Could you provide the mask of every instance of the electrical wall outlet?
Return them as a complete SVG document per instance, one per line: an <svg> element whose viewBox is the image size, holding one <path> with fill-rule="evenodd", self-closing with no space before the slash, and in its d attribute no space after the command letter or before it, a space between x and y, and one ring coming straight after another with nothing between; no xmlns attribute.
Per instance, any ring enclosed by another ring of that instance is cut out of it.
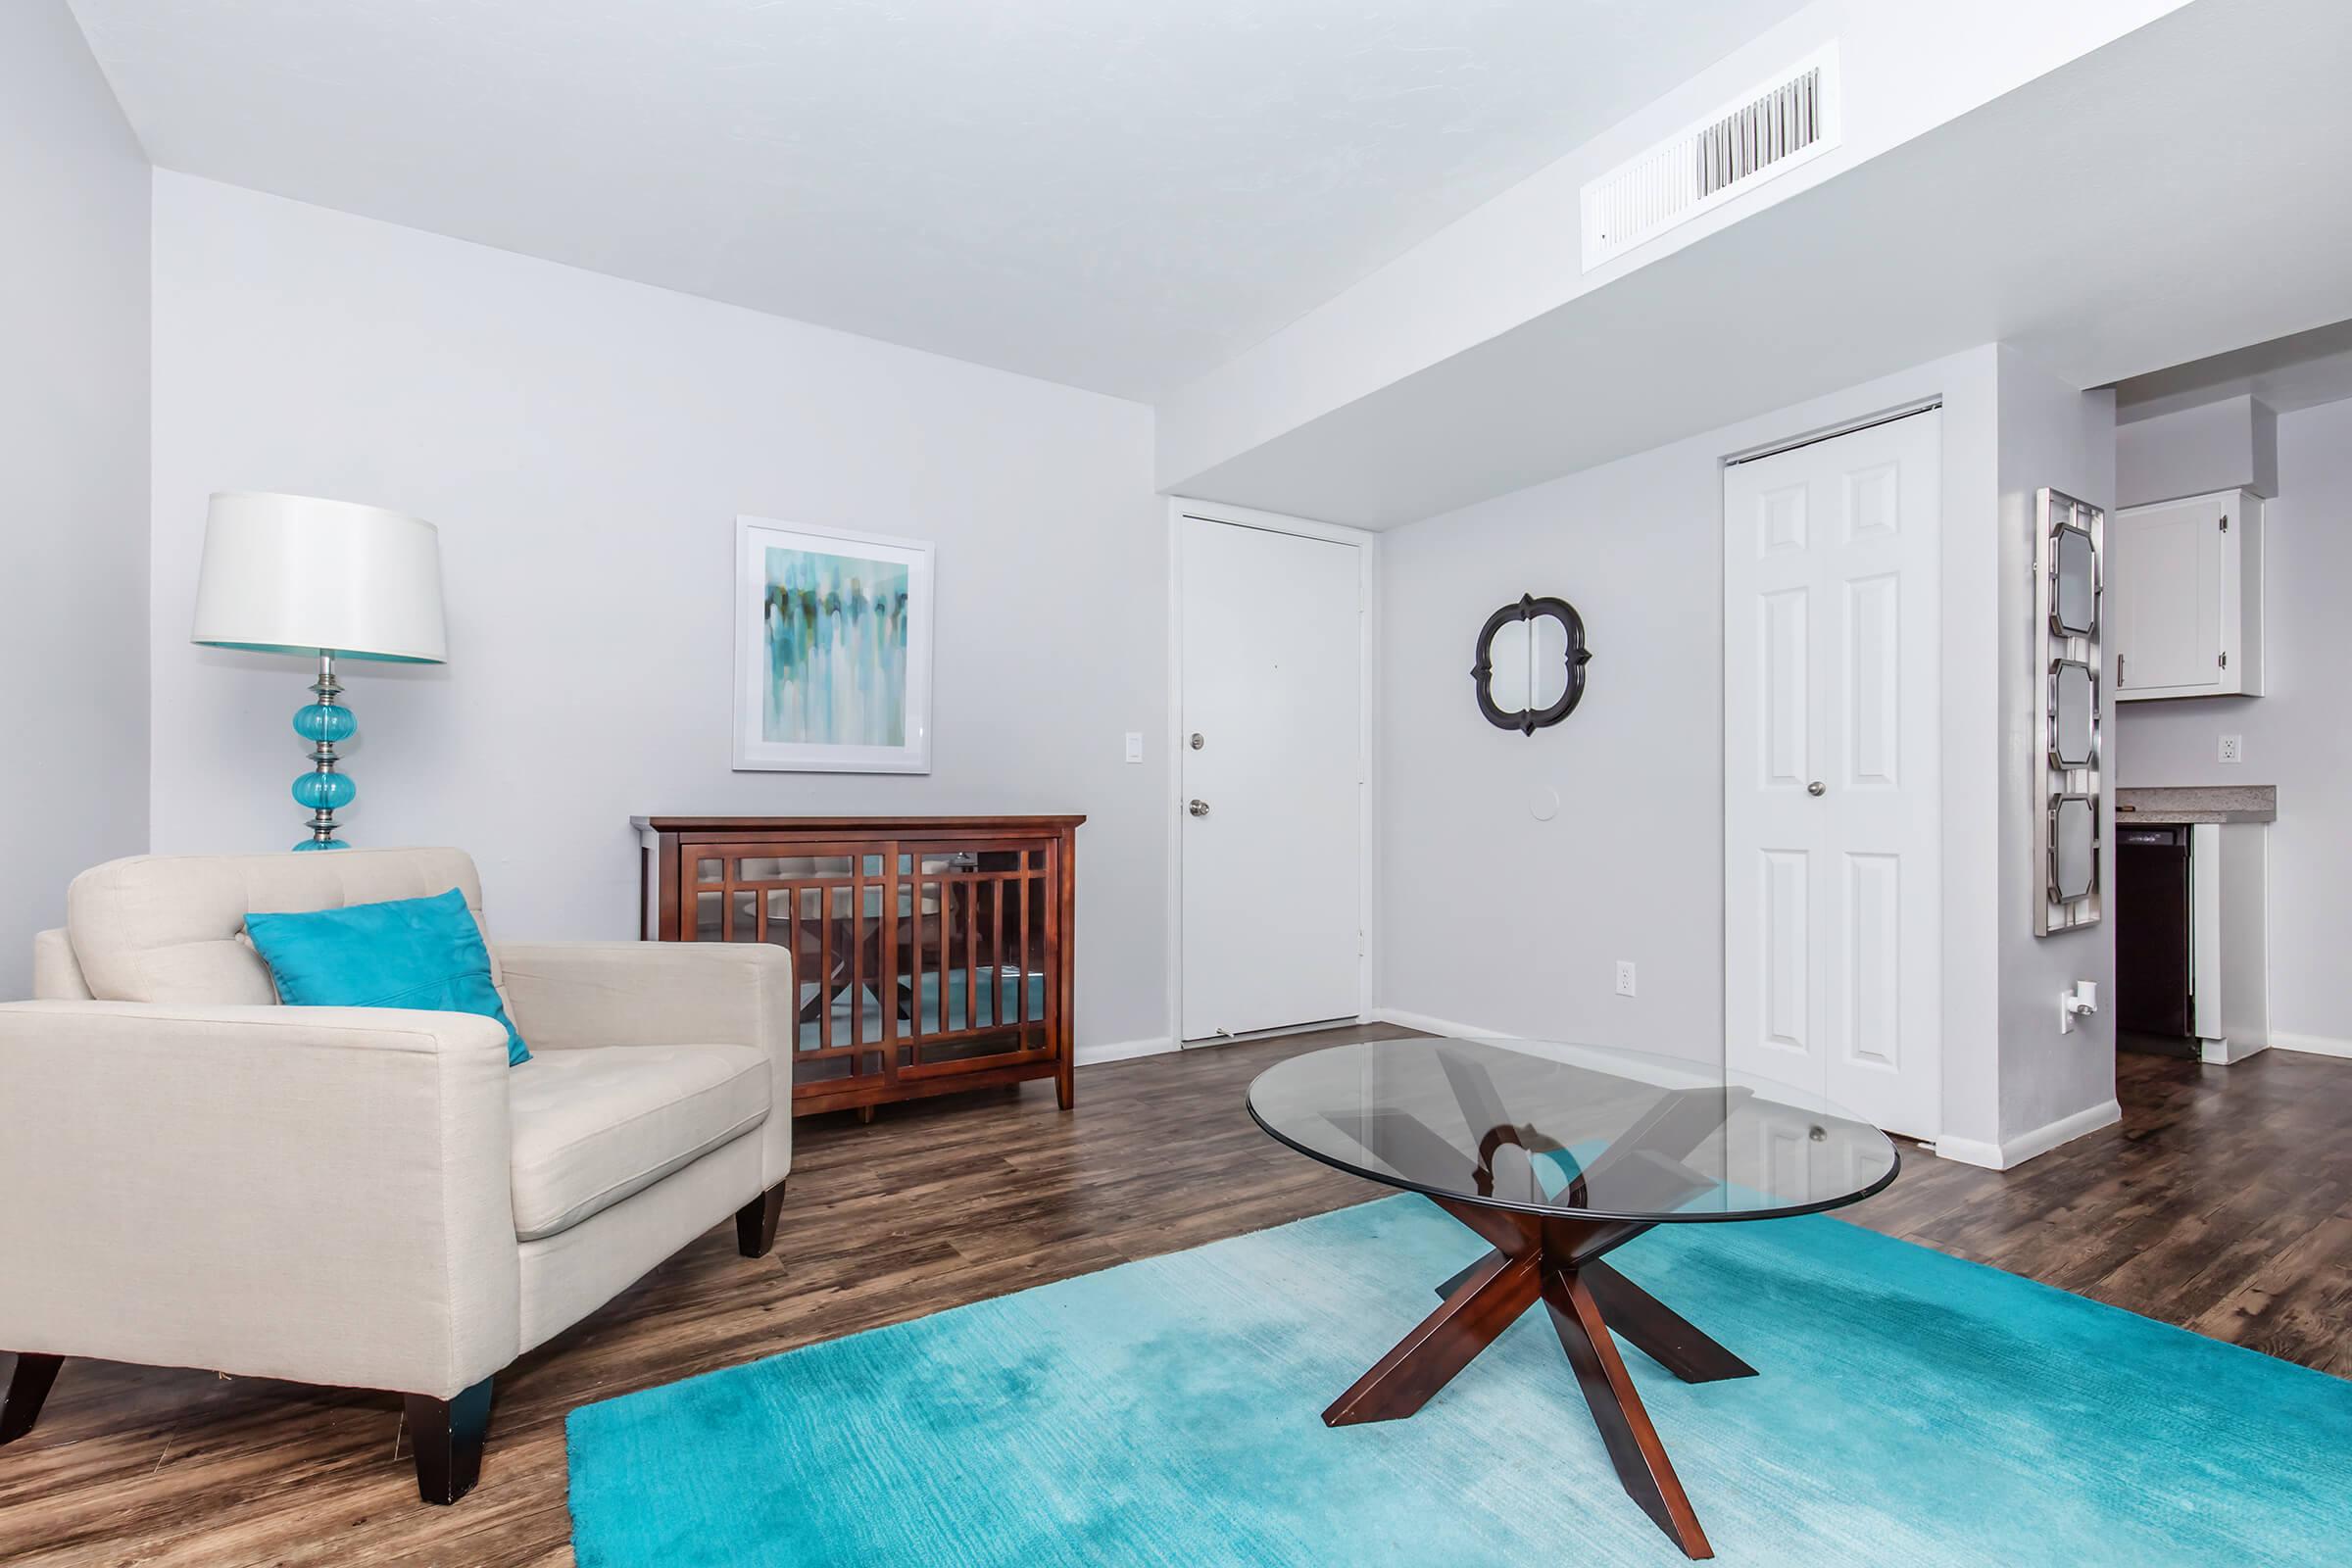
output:
<svg viewBox="0 0 2352 1568"><path fill-rule="evenodd" d="M1126 732L1124 739L1124 760L1131 764L1142 762L1144 756L1144 735L1140 732Z"/></svg>
<svg viewBox="0 0 2352 1568"><path fill-rule="evenodd" d="M2242 737L2234 734L2225 734L2219 738L2219 762L2229 764L2234 764L2240 761Z"/></svg>
<svg viewBox="0 0 2352 1568"><path fill-rule="evenodd" d="M2061 995L2061 1034L2073 1033L2080 1026L2078 1021L2081 1016L2098 1011L2096 982L2079 979L2072 990Z"/></svg>
<svg viewBox="0 0 2352 1568"><path fill-rule="evenodd" d="M1633 960L1620 960L1615 964L1615 992L1619 997L1634 998L1637 993L1636 966Z"/></svg>

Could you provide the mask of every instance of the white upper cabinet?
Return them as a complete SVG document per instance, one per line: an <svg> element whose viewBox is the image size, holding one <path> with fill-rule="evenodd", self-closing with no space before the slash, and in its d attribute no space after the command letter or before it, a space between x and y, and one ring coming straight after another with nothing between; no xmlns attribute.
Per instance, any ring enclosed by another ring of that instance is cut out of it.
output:
<svg viewBox="0 0 2352 1568"><path fill-rule="evenodd" d="M2249 491L2232 490L2117 511L2110 521L2104 598L2117 700L2137 701L2219 695L2260 695L2262 585L2261 500Z"/></svg>

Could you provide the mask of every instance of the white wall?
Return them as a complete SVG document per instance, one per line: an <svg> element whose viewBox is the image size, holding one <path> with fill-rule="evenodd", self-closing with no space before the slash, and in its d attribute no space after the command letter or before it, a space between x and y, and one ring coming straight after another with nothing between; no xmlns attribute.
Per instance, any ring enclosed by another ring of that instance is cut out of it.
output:
<svg viewBox="0 0 2352 1568"><path fill-rule="evenodd" d="M2046 810L2044 776L2046 670L2036 667L2034 630L2035 490L2046 485L2105 510L2113 507L2116 467L2113 391L2079 392L2005 345L1999 358L1999 637L2002 743L1999 749L1999 1142L2031 1148L2043 1130L2073 1117L2103 1117L2114 1099L2114 930L2112 898L2104 920L2092 926L2036 938L2032 925L2044 875L2033 856L2036 813ZM2060 996L2078 980L2095 981L2103 1009L2067 1034L2059 1033ZM2114 887L2113 767L2102 774L2102 886ZM2103 688L2105 735L2115 735L2112 689Z"/></svg>
<svg viewBox="0 0 2352 1568"><path fill-rule="evenodd" d="M1723 836L1722 458L1938 395L1943 398L1947 598L1965 581L1984 590L1971 609L1989 612L1994 452L1993 351L1984 348L1420 522L1385 536L1379 1000L1384 1008L1494 1030L1720 1060L1723 1024ZM1989 761L1995 712L1989 664L1946 659L1945 710L1976 715L1977 748L1946 742L1947 892L1970 918L1946 920L1947 1112L1988 1132L1993 1124L1990 990L1990 883L1971 875L1993 829ZM1487 725L1471 700L1472 640L1487 613L1524 592L1563 595L1580 610L1593 653L1585 698L1564 724L1527 737ZM1613 995L1616 959L1637 961L1639 997ZM1532 815L1530 798L1553 790L1561 805L1549 822ZM1965 829L1979 835L1965 852L1950 841Z"/></svg>
<svg viewBox="0 0 2352 1568"><path fill-rule="evenodd" d="M386 505L435 520L442 532L452 660L443 667L350 666L344 674L361 734L346 754L359 791L345 836L358 844L457 843L479 859L496 931L552 938L634 936L639 875L632 813L1081 811L1078 1037L1082 1049L1165 1035L1165 757L1124 765L1122 732L1166 733L1164 521L1151 485L1152 416L1145 407L160 171L155 177L154 837L159 851L282 849L299 835L287 784L305 764L287 721L311 676L296 661L196 649L185 638L208 492L283 489ZM738 513L935 540L939 577L935 772L927 778L730 772L731 549Z"/></svg>
<svg viewBox="0 0 2352 1568"><path fill-rule="evenodd" d="M0 771L0 818L9 825L0 858L0 999L28 994L31 933L62 922L66 882L84 867L147 846L147 561L149 168L63 0L22 0L0 7L0 469L7 483L7 515L0 526L0 726L10 745Z"/></svg>
<svg viewBox="0 0 2352 1568"><path fill-rule="evenodd" d="M2060 1038L2057 994L2075 977L2112 989L2112 927L2047 940L2032 936L2031 738L2040 684L2030 672L2031 492L2045 483L2102 505L2113 493L2112 395L2068 389L2011 350L1986 347L1414 524L1386 536L1379 998L1383 1010L1489 1030L1720 1059L1723 1022L1721 463L1726 456L1936 396L1944 401L1941 584L1942 1141L1957 1157L1999 1163L2004 1147L2067 1117L2099 1114L2113 1098L2112 1044L2104 1024ZM1581 610L1594 653L1586 697L1565 724L1529 738L1486 725L1470 699L1471 640L1487 612L1524 592L1562 594ZM1637 961L1640 996L1613 995L1615 959ZM1530 799L1556 790L1557 816L1538 821Z"/></svg>
<svg viewBox="0 0 2352 1568"><path fill-rule="evenodd" d="M2272 1037L2278 1044L2329 1043L2352 1054L2352 730L2345 721L2345 693L2352 688L2352 617L2345 611L2352 584L2352 401L2323 405L2277 416L2278 496L2264 503L2265 695L2123 704L2118 722L2119 783L2133 787L2213 784L2277 785L2280 811L2271 833L2270 970ZM2226 766L2217 760L2219 736L2242 735L2241 762Z"/></svg>

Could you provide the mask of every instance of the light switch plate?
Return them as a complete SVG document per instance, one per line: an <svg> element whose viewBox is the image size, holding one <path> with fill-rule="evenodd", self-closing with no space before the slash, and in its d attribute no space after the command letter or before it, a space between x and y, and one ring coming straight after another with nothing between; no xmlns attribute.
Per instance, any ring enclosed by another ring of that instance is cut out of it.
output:
<svg viewBox="0 0 2352 1568"><path fill-rule="evenodd" d="M2219 742L2219 762L2232 764L2239 762L2241 753L2242 737L2234 734L2221 735Z"/></svg>
<svg viewBox="0 0 2352 1568"><path fill-rule="evenodd" d="M1126 732L1124 739L1124 760L1131 764L1142 762L1144 756L1144 735L1140 732Z"/></svg>

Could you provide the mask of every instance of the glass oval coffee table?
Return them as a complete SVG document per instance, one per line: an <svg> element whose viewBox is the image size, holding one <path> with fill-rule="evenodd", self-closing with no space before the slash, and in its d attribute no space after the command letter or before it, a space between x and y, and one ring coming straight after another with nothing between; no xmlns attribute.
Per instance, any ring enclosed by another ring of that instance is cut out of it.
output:
<svg viewBox="0 0 2352 1568"><path fill-rule="evenodd" d="M1250 1114L1269 1135L1309 1157L1374 1182L1422 1194L1488 1242L1494 1250L1437 1289L1444 1303L1323 1412L1331 1426L1409 1417L1540 1298L1545 1305L1627 1493L1692 1558L1712 1556L1710 1546L1619 1356L1611 1329L1687 1383L1754 1376L1754 1369L1600 1259L1652 1226L1762 1219L1831 1209L1873 1196L1895 1178L1900 1158L1885 1133L1803 1090L1757 1081L1727 1081L1720 1069L1630 1053L1546 1043L1412 1038L1329 1047L1278 1064L1255 1078L1247 1096Z"/></svg>

